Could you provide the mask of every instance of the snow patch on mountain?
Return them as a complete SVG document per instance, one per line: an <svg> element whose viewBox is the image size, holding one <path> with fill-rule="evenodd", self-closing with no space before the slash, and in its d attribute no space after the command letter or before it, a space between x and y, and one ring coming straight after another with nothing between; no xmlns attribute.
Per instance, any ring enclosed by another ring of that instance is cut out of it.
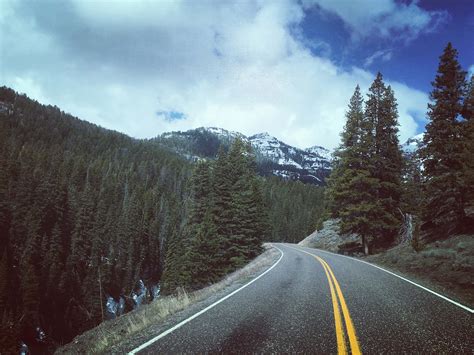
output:
<svg viewBox="0 0 474 355"><path fill-rule="evenodd" d="M172 132L161 134L161 139L170 143L175 139L175 147L176 151L185 156L195 156L198 161L196 152L201 152L208 151L205 147L214 142L208 139L209 135L217 138L222 144L228 144L234 139L239 138L246 142L251 144L257 157L257 163L266 168L263 174L271 174L286 179L292 179L319 185L324 184L324 180L329 174L331 167L331 151L320 146L315 146L305 149L300 149L289 145L281 141L267 132L259 133L248 137L238 132L230 131L221 128L213 127L202 127L194 130L190 130L185 132ZM193 149L193 153L186 150ZM213 157L213 155L208 156L204 154L207 157Z"/></svg>
<svg viewBox="0 0 474 355"><path fill-rule="evenodd" d="M424 133L420 133L420 134L414 136L410 138L403 144L402 145L402 151L405 153L412 154L416 152L422 145L423 143Z"/></svg>

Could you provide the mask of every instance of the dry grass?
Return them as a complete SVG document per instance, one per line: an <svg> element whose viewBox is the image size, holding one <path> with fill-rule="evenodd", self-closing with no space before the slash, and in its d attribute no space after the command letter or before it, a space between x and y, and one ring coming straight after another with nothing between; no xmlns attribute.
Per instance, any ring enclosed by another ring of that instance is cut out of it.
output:
<svg viewBox="0 0 474 355"><path fill-rule="evenodd" d="M164 297L158 299L150 303L115 320L107 321L77 337L70 343L58 349L56 353L61 354L65 353L70 354L98 354L105 353L114 345L118 344L149 327L150 325L164 322L172 315L188 307L193 304L204 300L224 289L237 282L243 283L248 279L267 268L274 263L279 255L277 250L268 245L265 245L266 251L244 267L228 275L221 281L204 288L188 294L184 289L179 289L176 295Z"/></svg>

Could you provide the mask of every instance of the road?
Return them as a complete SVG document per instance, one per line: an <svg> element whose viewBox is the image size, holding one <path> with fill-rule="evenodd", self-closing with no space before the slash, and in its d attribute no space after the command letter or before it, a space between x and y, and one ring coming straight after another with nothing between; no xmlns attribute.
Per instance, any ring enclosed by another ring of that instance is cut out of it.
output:
<svg viewBox="0 0 474 355"><path fill-rule="evenodd" d="M254 282L197 316L161 335L133 351L142 354L189 353L396 353L472 353L474 349L473 336L473 310L464 309L410 283L372 266L353 259L310 248L305 248L290 244L274 244L283 254L275 266Z"/></svg>

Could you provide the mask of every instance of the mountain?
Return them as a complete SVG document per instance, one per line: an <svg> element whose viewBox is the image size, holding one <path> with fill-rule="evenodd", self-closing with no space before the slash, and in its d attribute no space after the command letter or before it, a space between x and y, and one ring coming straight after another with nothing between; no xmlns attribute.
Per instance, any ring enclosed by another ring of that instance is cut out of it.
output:
<svg viewBox="0 0 474 355"><path fill-rule="evenodd" d="M420 133L420 134L414 136L410 138L404 143L402 145L402 151L406 154L410 155L415 153L422 146L423 142L424 133Z"/></svg>
<svg viewBox="0 0 474 355"><path fill-rule="evenodd" d="M229 145L232 140L239 138L249 143L254 147L257 158L257 168L260 174L266 176L274 175L286 179L296 180L317 185L324 185L331 168L331 154L329 150L319 146L314 146L303 150L289 145L266 133L261 133L247 137L241 133L214 127L203 127L183 132L167 132L156 138L158 142L191 160L197 160L205 158L215 158L221 144L225 147Z"/></svg>

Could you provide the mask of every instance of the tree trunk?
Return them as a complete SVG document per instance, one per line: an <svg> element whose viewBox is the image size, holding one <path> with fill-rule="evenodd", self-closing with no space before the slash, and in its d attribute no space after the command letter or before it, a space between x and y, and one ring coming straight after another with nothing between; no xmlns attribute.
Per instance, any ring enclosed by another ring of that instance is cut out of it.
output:
<svg viewBox="0 0 474 355"><path fill-rule="evenodd" d="M369 249L366 237L364 236L362 236L362 241L364 252L365 255L369 255Z"/></svg>

